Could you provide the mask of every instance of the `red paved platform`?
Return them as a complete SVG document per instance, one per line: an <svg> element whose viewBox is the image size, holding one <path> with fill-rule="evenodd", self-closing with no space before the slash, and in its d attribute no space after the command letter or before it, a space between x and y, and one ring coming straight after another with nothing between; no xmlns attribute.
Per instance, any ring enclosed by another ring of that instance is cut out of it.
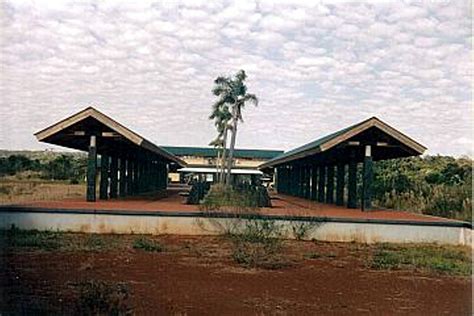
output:
<svg viewBox="0 0 474 316"><path fill-rule="evenodd" d="M268 215L297 216L308 216L351 219L388 220L426 222L458 222L458 221L437 217L412 213L404 211L382 210L374 210L363 212L359 209L349 209L345 207L320 203L304 199L291 196L279 195L272 195L272 208L265 208L261 209L262 213ZM21 207L48 209L89 210L93 211L96 210L119 211L117 210L144 212L149 211L172 212L200 212L198 205L190 205L184 204L185 198L178 194L182 188L176 187L168 190L167 197L148 196L127 198L110 200L99 200L96 202L87 202L81 199L73 199L54 201L43 201L15 204Z"/></svg>

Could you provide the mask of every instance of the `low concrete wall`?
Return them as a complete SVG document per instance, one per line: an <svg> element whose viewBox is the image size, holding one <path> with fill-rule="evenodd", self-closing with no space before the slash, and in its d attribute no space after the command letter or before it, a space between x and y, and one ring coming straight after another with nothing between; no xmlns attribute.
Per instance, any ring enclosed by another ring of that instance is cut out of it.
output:
<svg viewBox="0 0 474 316"><path fill-rule="evenodd" d="M147 214L123 213L109 214L85 212L68 212L54 211L50 212L2 211L0 215L0 229L8 229L13 225L22 229L31 229L94 233L141 234L218 235L224 228L242 223L242 219L226 217L208 217L201 213L197 214L184 213L159 213ZM274 219L285 227L287 238L293 238L291 231L292 225L306 225L311 228L306 238L325 241L374 243L379 242L408 243L431 243L472 246L472 228L456 223L442 223L438 222L426 223L386 221L368 221L328 218L293 218L278 216L263 216L262 218Z"/></svg>

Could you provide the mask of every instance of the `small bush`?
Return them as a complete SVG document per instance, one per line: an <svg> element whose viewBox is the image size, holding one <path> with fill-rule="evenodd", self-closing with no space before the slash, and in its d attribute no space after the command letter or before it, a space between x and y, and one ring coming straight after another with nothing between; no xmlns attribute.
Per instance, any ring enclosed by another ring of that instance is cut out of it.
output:
<svg viewBox="0 0 474 316"><path fill-rule="evenodd" d="M88 235L86 240L85 241L85 249L88 250L97 251L107 247L107 245L103 238L100 235L96 234L92 234Z"/></svg>
<svg viewBox="0 0 474 316"><path fill-rule="evenodd" d="M128 303L129 295L129 290L127 285L123 283L118 283L112 284L101 281L92 280L84 282L78 284L79 292L79 297L77 303L77 311L79 315L131 315L133 311Z"/></svg>
<svg viewBox="0 0 474 316"><path fill-rule="evenodd" d="M291 221L290 226L293 237L297 240L302 240L308 237L310 234L312 232L321 226L322 222L320 221L313 220L311 221Z"/></svg>
<svg viewBox="0 0 474 316"><path fill-rule="evenodd" d="M264 219L253 218L240 220L239 224L234 226L232 231L227 232L227 236L232 242L233 247L232 252L232 257L235 262L245 267L250 268L279 269L291 264L281 256L283 227L275 222L277 221Z"/></svg>
<svg viewBox="0 0 474 316"><path fill-rule="evenodd" d="M133 248L136 249L143 250L149 252L159 252L163 251L163 246L158 242L145 237L139 237L134 240L133 244Z"/></svg>
<svg viewBox="0 0 474 316"><path fill-rule="evenodd" d="M311 253L306 253L304 256L305 258L310 259L317 259L323 257L321 254L314 252L309 252Z"/></svg>
<svg viewBox="0 0 474 316"><path fill-rule="evenodd" d="M430 245L399 245L379 244L376 249L370 264L372 268L379 269L417 269L432 272L442 273L467 276L471 276L471 259L467 250L460 247L454 247Z"/></svg>

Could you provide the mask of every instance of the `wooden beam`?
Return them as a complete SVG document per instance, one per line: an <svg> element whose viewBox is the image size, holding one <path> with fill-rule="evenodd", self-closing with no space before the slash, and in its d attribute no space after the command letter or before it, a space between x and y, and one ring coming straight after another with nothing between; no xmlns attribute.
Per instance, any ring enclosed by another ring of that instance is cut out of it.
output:
<svg viewBox="0 0 474 316"><path fill-rule="evenodd" d="M337 166L337 174L336 179L337 177L336 186L336 205L338 205L342 206L344 203L344 197L345 177L345 165L341 163L340 162Z"/></svg>
<svg viewBox="0 0 474 316"><path fill-rule="evenodd" d="M97 159L97 154L96 139L95 135L90 136L90 141L88 157L87 180L87 198L86 196L88 202L96 202L96 181Z"/></svg>
<svg viewBox="0 0 474 316"><path fill-rule="evenodd" d="M100 191L99 198L104 200L108 198L109 177L109 167L110 165L109 160L109 156L102 154L101 157L101 165L100 186Z"/></svg>
<svg viewBox="0 0 474 316"><path fill-rule="evenodd" d="M118 159L115 155L111 157L110 172L110 198L117 198L118 196Z"/></svg>
<svg viewBox="0 0 474 316"><path fill-rule="evenodd" d="M327 165L327 172L326 199L326 203L330 204L334 203L334 167L333 165L329 165L328 167Z"/></svg>
<svg viewBox="0 0 474 316"><path fill-rule="evenodd" d="M348 208L356 208L357 206L356 196L357 194L357 162L353 159L349 161L348 180L348 199L347 204Z"/></svg>
<svg viewBox="0 0 474 316"><path fill-rule="evenodd" d="M318 187L318 201L322 203L324 202L325 194L325 190L326 174L326 170L325 166L320 165L319 168L318 174L319 178Z"/></svg>
<svg viewBox="0 0 474 316"><path fill-rule="evenodd" d="M318 184L317 186L318 180L318 168L316 164L313 164L312 167L312 171L311 190L311 199L313 200L317 200L317 190Z"/></svg>
<svg viewBox="0 0 474 316"><path fill-rule="evenodd" d="M365 154L363 166L363 180L362 199L361 208L362 206L362 211L366 211L372 209L372 194L373 172L373 164L371 152L371 146L367 145L365 148Z"/></svg>

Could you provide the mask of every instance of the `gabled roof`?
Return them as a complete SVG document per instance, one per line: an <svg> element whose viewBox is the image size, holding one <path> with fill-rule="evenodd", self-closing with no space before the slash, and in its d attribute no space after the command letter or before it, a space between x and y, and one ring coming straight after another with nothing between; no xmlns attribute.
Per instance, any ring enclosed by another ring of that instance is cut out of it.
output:
<svg viewBox="0 0 474 316"><path fill-rule="evenodd" d="M307 157L319 153L327 151L357 135L373 127L377 128L409 148L414 151L415 154L421 155L427 148L406 135L395 129L379 119L375 117L371 117L371 118L338 131L301 146L286 152L264 163L259 166L260 169L270 167L291 161Z"/></svg>
<svg viewBox="0 0 474 316"><path fill-rule="evenodd" d="M189 156L212 157L217 157L217 149L210 147L200 147L166 146L162 146L160 147L171 153L178 156ZM279 150L241 149L235 149L234 154L234 158L249 158L260 159L264 160L271 159L283 154L283 151Z"/></svg>
<svg viewBox="0 0 474 316"><path fill-rule="evenodd" d="M40 141L56 144L52 140L56 134L57 135L74 125L78 124L89 119L93 119L102 124L107 128L115 132L128 141L137 146L150 152L182 166L187 165L184 161L175 156L171 153L159 147L111 118L92 107L87 107L87 108L52 125L34 134L39 142ZM70 146L72 148L79 149L74 147Z"/></svg>

